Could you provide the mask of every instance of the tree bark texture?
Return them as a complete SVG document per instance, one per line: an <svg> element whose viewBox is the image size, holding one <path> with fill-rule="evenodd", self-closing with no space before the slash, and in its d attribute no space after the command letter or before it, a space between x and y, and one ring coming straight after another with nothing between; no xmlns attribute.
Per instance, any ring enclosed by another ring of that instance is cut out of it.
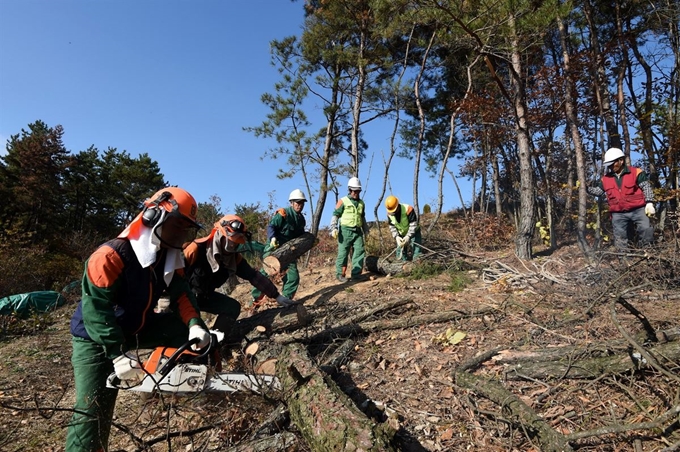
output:
<svg viewBox="0 0 680 452"><path fill-rule="evenodd" d="M565 378L580 379L588 379L600 377L604 374L619 374L649 367L643 358L634 352L630 353L621 353L617 355L586 359L568 359L549 361L534 361L535 357L530 356L527 360L509 367L506 373L507 380L519 380L529 377L535 379L561 379ZM648 349L648 352L655 356L678 362L680 358L680 342L671 342Z"/></svg>
<svg viewBox="0 0 680 452"><path fill-rule="evenodd" d="M279 333L297 329L308 325L312 319L303 305L292 305L294 306L268 309L250 317L238 319L232 328L225 338L225 342L238 342L249 335L251 332L256 331L256 326L262 326L266 330L260 334L268 336L274 333Z"/></svg>
<svg viewBox="0 0 680 452"><path fill-rule="evenodd" d="M511 413L510 420L523 428L529 435L537 438L540 445L540 450L547 452L565 452L573 450L569 445L565 437L553 429L526 404L496 381L484 379L466 372L457 372L455 376L457 385L482 395Z"/></svg>
<svg viewBox="0 0 680 452"><path fill-rule="evenodd" d="M365 259L365 265L366 269L374 273L385 275L400 275L407 276L413 269L413 262L392 262L385 259L382 259L376 256L367 256Z"/></svg>
<svg viewBox="0 0 680 452"><path fill-rule="evenodd" d="M268 452L287 451L299 445L295 434L288 432L281 432L268 437L259 438L245 442L233 447L228 448L232 452Z"/></svg>
<svg viewBox="0 0 680 452"><path fill-rule="evenodd" d="M315 451L395 451L391 443L395 431L387 424L376 424L365 416L355 405L337 386L330 377L326 376L311 360L304 347L299 344L285 346L277 364L277 375L282 385L284 399L289 410L291 420L297 427L311 449Z"/></svg>
<svg viewBox="0 0 680 452"><path fill-rule="evenodd" d="M282 268L293 262L312 248L316 239L316 235L306 232L300 236L285 243L275 250L268 256L263 259L263 267L269 276L274 276L280 273Z"/></svg>

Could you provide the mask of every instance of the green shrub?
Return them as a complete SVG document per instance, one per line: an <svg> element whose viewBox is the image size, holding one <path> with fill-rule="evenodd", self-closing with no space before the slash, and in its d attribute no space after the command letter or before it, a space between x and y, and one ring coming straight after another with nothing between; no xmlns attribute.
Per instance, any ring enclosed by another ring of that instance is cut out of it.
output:
<svg viewBox="0 0 680 452"><path fill-rule="evenodd" d="M447 289L451 292L457 292L461 291L470 283L470 279L466 273L458 271L449 271L451 277L451 281Z"/></svg>
<svg viewBox="0 0 680 452"><path fill-rule="evenodd" d="M440 264L428 262L419 262L414 265L413 269L407 278L414 280L426 279L434 277L439 275L446 271L446 267Z"/></svg>

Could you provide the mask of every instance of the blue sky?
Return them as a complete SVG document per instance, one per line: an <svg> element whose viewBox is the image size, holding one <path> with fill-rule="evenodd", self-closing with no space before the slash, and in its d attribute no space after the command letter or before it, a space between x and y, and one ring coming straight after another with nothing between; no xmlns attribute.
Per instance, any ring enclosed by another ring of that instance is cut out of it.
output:
<svg viewBox="0 0 680 452"><path fill-rule="evenodd" d="M64 126L64 146L74 154L95 145L101 152L111 147L135 156L145 152L158 162L167 181L190 191L199 202L207 202L212 194L220 196L225 213L238 204L260 204L266 208L271 198L276 206L286 206L289 191L303 187L301 179L277 179L278 161L262 161L265 150L276 144L243 131L243 127L259 125L268 113L259 96L272 91L279 74L270 63L269 42L300 33L303 20L302 3L285 0L124 1L102 0L0 0L0 138L4 152L7 139L39 119L51 127ZM373 127L367 135L370 146L368 160L360 170L368 210L372 213L382 184L382 153L388 150L391 125ZM398 158L391 173L391 185L402 202L412 203L413 162ZM436 203L436 182L422 171L420 205ZM451 179L445 176L445 212L459 205ZM331 196L325 209L322 226L329 223L334 200ZM471 194L464 193L467 203Z"/></svg>

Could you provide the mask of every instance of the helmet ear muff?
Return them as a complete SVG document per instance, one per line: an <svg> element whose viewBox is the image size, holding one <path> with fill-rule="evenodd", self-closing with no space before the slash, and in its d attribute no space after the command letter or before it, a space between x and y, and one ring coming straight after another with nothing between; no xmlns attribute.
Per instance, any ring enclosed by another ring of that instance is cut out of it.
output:
<svg viewBox="0 0 680 452"><path fill-rule="evenodd" d="M160 204L169 200L173 196L169 191L164 191L154 200L150 203L144 207L142 214L142 222L144 226L149 227L155 227L162 216L162 209L160 206Z"/></svg>

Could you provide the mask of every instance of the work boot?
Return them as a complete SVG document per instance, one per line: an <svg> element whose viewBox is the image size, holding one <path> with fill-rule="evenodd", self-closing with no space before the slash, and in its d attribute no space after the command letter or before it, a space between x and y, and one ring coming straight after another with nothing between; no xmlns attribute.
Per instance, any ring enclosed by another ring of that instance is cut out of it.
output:
<svg viewBox="0 0 680 452"><path fill-rule="evenodd" d="M345 276L341 275L337 275L336 278L339 282L344 283L346 283L348 280Z"/></svg>

